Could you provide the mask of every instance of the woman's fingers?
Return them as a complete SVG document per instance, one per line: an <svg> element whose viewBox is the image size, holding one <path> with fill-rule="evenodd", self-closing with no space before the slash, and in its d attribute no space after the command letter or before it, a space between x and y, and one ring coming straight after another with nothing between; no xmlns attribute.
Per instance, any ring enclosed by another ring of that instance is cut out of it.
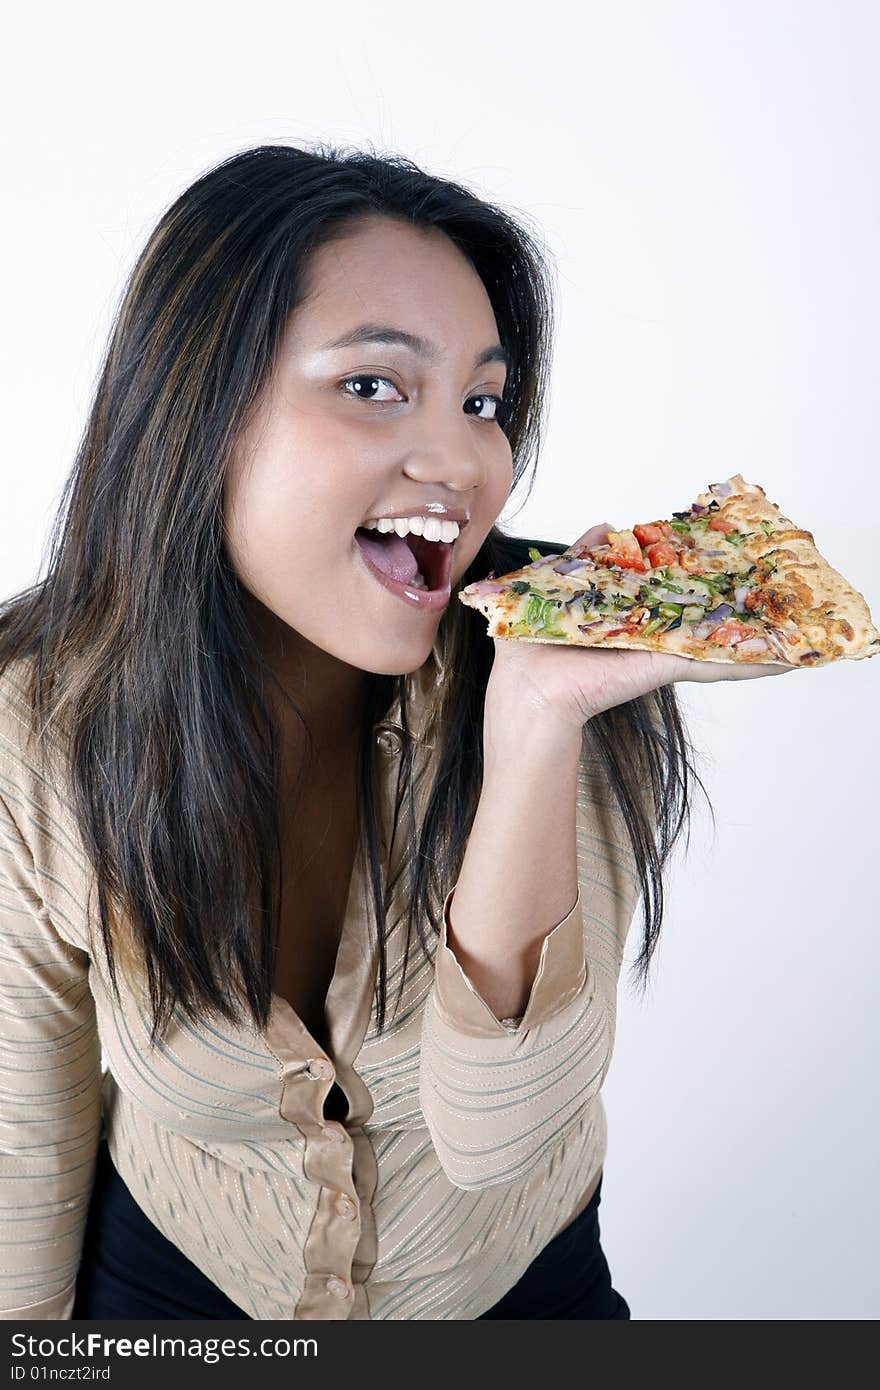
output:
<svg viewBox="0 0 880 1390"><path fill-rule="evenodd" d="M617 529L610 523L602 523L592 527L571 544L570 550L583 545L588 548L606 543L609 531Z"/></svg>
<svg viewBox="0 0 880 1390"><path fill-rule="evenodd" d="M677 679L694 682L710 682L724 680L738 680L783 674L803 668L788 664L750 663L732 661L728 662L719 662L680 658L685 664L685 668Z"/></svg>

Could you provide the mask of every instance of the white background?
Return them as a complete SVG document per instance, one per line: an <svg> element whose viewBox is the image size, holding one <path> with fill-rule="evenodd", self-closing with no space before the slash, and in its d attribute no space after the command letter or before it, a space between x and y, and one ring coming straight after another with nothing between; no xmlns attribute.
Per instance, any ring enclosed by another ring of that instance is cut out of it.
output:
<svg viewBox="0 0 880 1390"><path fill-rule="evenodd" d="M154 4L145 7L85 4L6 19L11 51L2 97L4 172L3 486L0 501L0 597L36 578L56 503L82 428L111 315L135 256L166 206L204 170L235 151L260 142L327 140L401 154L510 208L544 238L556 262L558 327L551 414L539 478L527 505L502 516L521 533L567 541L599 520L623 527L685 508L705 486L740 470L802 527L880 615L879 517L880 6L855 1L664 2L376 4ZM876 1056L878 1052L877 662L844 662L784 680L678 686L718 821L717 835L697 794L690 853L676 853L651 992L640 1002L629 983L641 913L635 919L621 979L616 1055L604 1090L610 1138L599 1218L613 1280L637 1319L873 1319L880 1315Z"/></svg>

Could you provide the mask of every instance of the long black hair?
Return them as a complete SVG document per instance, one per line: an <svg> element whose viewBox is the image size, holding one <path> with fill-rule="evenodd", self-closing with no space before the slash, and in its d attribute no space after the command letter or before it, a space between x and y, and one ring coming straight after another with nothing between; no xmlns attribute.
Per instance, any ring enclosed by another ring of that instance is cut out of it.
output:
<svg viewBox="0 0 880 1390"><path fill-rule="evenodd" d="M83 434L53 523L47 571L0 609L0 673L15 659L26 663L31 711L29 740L60 730L71 803L96 880L101 932L118 1001L116 962L148 979L153 1045L178 1008L193 1021L206 1011L239 1023L242 1006L259 1030L268 1022L280 910L279 735L265 691L273 678L247 621L243 590L224 547L221 497L229 453L273 367L284 325L301 298L309 254L375 213L444 232L472 263L487 291L510 363L505 395L514 489L525 476L531 492L546 406L553 323L553 282L548 255L524 220L401 157L320 145L313 150L269 143L233 155L194 181L164 213L135 264L121 298ZM371 730L398 699L404 736L401 769L408 815L406 962L414 930L426 952L425 921L438 935L442 902L459 871L482 783L482 711L494 650L481 615L457 602L455 593L439 625L435 648L443 675L434 728L443 730L438 766L421 823L416 823L407 707L411 676L371 676L358 775L379 962L376 999L379 1032L386 1018L386 918L392 885L382 883ZM591 719L582 737L600 757L627 827L642 886L645 936L635 970L643 988L663 915L663 867L690 813L688 742L672 685ZM528 563L528 547L561 552L565 544L512 537L495 525L459 585Z"/></svg>

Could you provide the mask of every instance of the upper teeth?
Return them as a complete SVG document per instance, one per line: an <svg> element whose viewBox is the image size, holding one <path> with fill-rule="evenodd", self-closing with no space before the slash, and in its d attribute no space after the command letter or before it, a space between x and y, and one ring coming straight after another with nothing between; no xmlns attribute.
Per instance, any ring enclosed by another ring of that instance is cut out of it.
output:
<svg viewBox="0 0 880 1390"><path fill-rule="evenodd" d="M454 542L459 534L459 525L456 521L441 520L431 517L414 516L409 518L389 518L385 517L369 520L364 523L364 529L378 529L382 534L394 530L401 538L411 532L431 541Z"/></svg>

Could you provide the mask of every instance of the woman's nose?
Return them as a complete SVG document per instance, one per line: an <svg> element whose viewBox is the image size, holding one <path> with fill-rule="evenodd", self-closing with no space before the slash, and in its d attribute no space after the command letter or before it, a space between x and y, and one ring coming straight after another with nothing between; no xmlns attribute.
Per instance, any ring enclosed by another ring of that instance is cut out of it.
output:
<svg viewBox="0 0 880 1390"><path fill-rule="evenodd" d="M459 406L459 419L451 418L448 407L426 412L419 421L413 421L414 438L406 453L405 467L408 474L419 481L444 483L457 492L466 492L484 483L493 461L500 458L506 461L509 447L500 429L494 425L499 440L489 440L479 438L478 430L488 431L491 427L466 415Z"/></svg>

